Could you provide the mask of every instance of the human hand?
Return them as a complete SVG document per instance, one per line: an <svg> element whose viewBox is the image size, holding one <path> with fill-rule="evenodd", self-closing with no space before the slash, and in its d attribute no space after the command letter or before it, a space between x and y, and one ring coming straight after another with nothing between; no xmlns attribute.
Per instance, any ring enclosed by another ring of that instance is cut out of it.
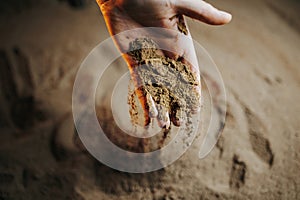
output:
<svg viewBox="0 0 300 200"><path fill-rule="evenodd" d="M135 92L144 110L145 125L150 124L150 118L158 117L159 126L169 128L171 120L174 125L178 126L182 123L179 117L176 108L175 111L163 109L158 105L160 100L153 96L158 94L151 93L148 89L139 86L143 84L143 78L138 71L141 60L136 60L133 55L129 52L132 47L134 41L139 38L151 38L150 43L151 48L155 48L155 56L149 59L163 58L167 62L175 62L187 66L192 74L193 81L187 84L193 89L190 91L191 95L195 97L190 103L190 111L197 112L200 108L200 93L201 89L200 80L200 74L196 56L192 40L186 40L186 37L191 38L190 32L185 21L184 15L211 25L222 25L228 23L231 19L231 15L225 12L218 10L202 0L96 0L102 12L109 31L112 36L125 31L139 28L150 27L159 27L174 30L168 34L153 35L146 30L148 29L139 29L139 32L134 31L119 37L113 37L116 45L123 54L123 56L128 65L132 78L135 83L136 88ZM168 51L160 50L160 46L167 47ZM171 105L169 106L172 110L174 102L169 101ZM177 100L185 97L177 97Z"/></svg>

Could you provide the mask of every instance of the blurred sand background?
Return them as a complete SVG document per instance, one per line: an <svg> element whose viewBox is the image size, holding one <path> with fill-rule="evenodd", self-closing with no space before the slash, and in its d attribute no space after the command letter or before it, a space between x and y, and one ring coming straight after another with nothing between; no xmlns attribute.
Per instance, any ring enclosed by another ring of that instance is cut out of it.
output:
<svg viewBox="0 0 300 200"><path fill-rule="evenodd" d="M195 143L182 158L163 170L145 174L130 174L118 172L101 164L83 150L78 139L74 138L74 128L71 115L71 97L74 78L81 62L94 47L109 36L99 9L93 1L87 1L84 7L69 4L65 1L35 0L13 1L0 2L0 89L0 199L145 199L189 199L300 199L300 193L300 103L300 20L300 2L295 0L283 1L260 0L244 1L209 1L214 5L232 13L234 19L229 25L218 27L209 26L192 20L188 22L193 38L205 47L216 63L224 79L228 101L226 125L218 144L204 161L197 159L199 143Z"/></svg>

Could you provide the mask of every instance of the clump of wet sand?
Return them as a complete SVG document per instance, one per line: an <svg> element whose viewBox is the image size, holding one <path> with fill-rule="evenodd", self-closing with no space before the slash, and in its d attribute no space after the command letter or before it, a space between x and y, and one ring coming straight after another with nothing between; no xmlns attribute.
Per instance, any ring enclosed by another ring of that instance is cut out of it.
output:
<svg viewBox="0 0 300 200"><path fill-rule="evenodd" d="M166 122L166 124L171 124L167 120L171 119L172 123L177 126L190 123L191 114L194 107L200 103L200 94L195 91L194 87L200 84L195 75L191 70L191 66L182 62L180 59L176 60L163 56L158 53L158 46L151 38L139 38L130 43L130 50L129 54L136 60L137 65L133 70L134 78L138 88L144 96L151 95L146 99L152 98L158 112L157 119L160 121ZM131 109L130 113L133 123L136 123L137 117L137 107L132 99L132 94L129 94L129 101ZM166 129L169 129L169 126L162 126ZM150 116L153 111L149 108Z"/></svg>

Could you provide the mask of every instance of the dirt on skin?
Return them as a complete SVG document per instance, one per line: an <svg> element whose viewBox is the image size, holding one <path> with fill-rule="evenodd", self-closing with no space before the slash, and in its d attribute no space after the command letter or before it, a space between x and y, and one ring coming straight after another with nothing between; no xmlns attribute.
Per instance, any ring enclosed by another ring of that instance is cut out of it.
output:
<svg viewBox="0 0 300 200"><path fill-rule="evenodd" d="M200 100L200 95L196 92L194 87L200 85L196 77L192 72L189 65L185 64L180 60L174 60L158 54L158 46L151 38L139 38L131 42L130 45L129 54L137 61L137 66L133 69L136 85L149 100L149 94L152 98L158 111L157 120L165 122L168 120L168 114L173 124L175 121L175 125L180 125L184 124L187 126L190 122L191 114L194 106L199 104ZM137 123L137 113L138 115L137 107L134 100L131 98L135 95L129 94L130 112L131 118L133 123ZM153 111L149 108L150 116ZM163 128L168 129L168 126Z"/></svg>
<svg viewBox="0 0 300 200"><path fill-rule="evenodd" d="M180 32L186 35L188 34L188 29L187 29L185 21L183 16L181 15L176 15L171 18L169 19L171 20L176 17L177 21L177 27Z"/></svg>

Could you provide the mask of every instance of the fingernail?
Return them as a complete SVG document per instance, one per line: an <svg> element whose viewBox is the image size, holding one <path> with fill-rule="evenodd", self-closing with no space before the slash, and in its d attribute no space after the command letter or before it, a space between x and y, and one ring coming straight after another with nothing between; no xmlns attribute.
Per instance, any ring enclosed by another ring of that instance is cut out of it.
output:
<svg viewBox="0 0 300 200"><path fill-rule="evenodd" d="M227 20L225 20L227 24L228 23L231 21L232 17L233 16L229 13L222 11L221 12L222 16Z"/></svg>
<svg viewBox="0 0 300 200"><path fill-rule="evenodd" d="M159 115L158 113L157 119L158 123L161 128L166 128L167 130L170 126L170 122L169 113L166 109L165 111L165 108L159 105L158 104Z"/></svg>
<svg viewBox="0 0 300 200"><path fill-rule="evenodd" d="M149 116L152 118L156 117L158 115L158 111L157 110L154 102L150 94L147 94L146 96L148 105L149 107Z"/></svg>

